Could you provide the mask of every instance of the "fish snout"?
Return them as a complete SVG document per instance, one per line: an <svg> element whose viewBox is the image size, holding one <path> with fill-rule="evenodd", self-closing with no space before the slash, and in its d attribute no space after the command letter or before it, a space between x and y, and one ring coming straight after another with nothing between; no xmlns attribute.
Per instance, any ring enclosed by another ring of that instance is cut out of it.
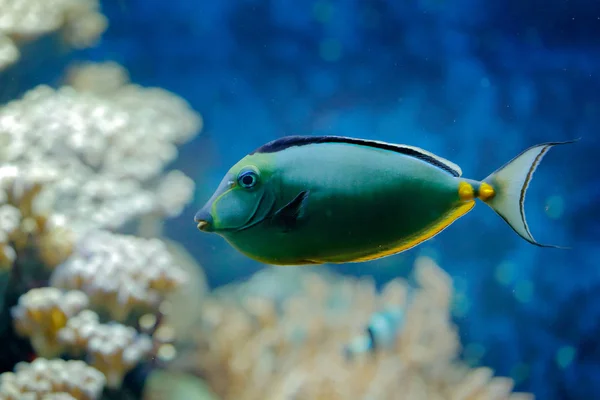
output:
<svg viewBox="0 0 600 400"><path fill-rule="evenodd" d="M210 213L206 211L202 208L201 210L197 212L194 218L194 220L197 224L198 229L201 231L206 232L211 232L213 228L213 219Z"/></svg>

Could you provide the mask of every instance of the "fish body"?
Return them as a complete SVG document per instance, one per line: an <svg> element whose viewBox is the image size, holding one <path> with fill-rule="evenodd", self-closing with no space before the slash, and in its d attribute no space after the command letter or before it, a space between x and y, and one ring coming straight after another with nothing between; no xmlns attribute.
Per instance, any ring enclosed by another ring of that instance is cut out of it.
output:
<svg viewBox="0 0 600 400"><path fill-rule="evenodd" d="M461 169L451 162L419 148L338 136L308 137L284 137L264 145L235 164L226 175L212 197L196 215L195 219L200 229L221 235L234 247L251 258L273 265L293 265L368 261L404 251L436 235L473 208L476 199L484 200L494 209L525 239L536 244L527 227L522 210L525 189L534 170L543 155L555 142L532 147L501 169L482 181L463 178Z"/></svg>

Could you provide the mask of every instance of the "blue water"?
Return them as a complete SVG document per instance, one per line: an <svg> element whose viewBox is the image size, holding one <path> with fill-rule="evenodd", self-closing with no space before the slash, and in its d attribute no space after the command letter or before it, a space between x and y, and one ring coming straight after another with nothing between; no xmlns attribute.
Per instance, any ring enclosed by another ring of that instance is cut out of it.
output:
<svg viewBox="0 0 600 400"><path fill-rule="evenodd" d="M515 377L518 390L534 392L538 399L600 399L600 179L598 159L600 141L600 2L596 0L500 1L470 0L361 0L217 0L105 0L102 7L111 24L98 47L69 56L86 60L115 60L127 67L135 83L163 87L186 99L204 117L205 129L197 139L183 147L177 165L197 181L196 201L178 218L168 223L167 234L183 243L203 266L213 287L249 276L262 266L239 255L220 238L198 233L192 221L194 212L209 196L231 164L265 142L289 134L335 134L403 143L422 147L460 164L466 177L481 179L529 146L541 142L583 138L577 144L551 150L536 173L527 196L528 221L535 237L542 242L571 246L571 250L541 249L523 241L487 207L481 205L423 247L436 253L441 265L452 275L464 300L456 306L456 318L466 350L483 354L479 362L494 369L497 375ZM355 275L373 275L380 282L408 274L417 250L375 262L338 266L340 272Z"/></svg>

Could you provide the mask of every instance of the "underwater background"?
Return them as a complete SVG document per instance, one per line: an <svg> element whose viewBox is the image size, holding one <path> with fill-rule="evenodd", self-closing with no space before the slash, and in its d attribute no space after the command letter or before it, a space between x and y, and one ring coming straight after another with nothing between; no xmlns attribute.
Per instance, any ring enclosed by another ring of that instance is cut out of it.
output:
<svg viewBox="0 0 600 400"><path fill-rule="evenodd" d="M19 393L67 393L74 398L223 399L502 399L522 391L541 399L600 399L600 223L598 159L600 115L600 2L594 0L508 1L378 0L169 0L0 0L0 189L0 234L3 295L0 398L23 398ZM294 268L268 267L244 257L218 236L199 233L192 218L233 164L263 143L287 135L342 135L418 146L459 164L468 178L481 179L534 143L582 139L575 144L551 150L535 173L525 204L532 233L540 242L569 246L568 250L539 248L524 241L488 208L481 205L434 238L405 253L366 263ZM405 322L393 327L389 346L351 362L342 356L344 346L365 335L371 317L388 304L405 311ZM82 364L61 364L57 359L85 361L92 370L75 385L65 377L83 369ZM31 205L39 193L46 208ZM404 294L415 290L414 301ZM532 398L515 394L510 399Z"/></svg>

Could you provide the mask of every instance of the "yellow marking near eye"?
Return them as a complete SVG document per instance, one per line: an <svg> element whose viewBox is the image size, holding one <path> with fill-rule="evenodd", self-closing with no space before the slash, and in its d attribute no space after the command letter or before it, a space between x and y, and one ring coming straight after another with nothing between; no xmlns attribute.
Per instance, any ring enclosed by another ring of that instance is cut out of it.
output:
<svg viewBox="0 0 600 400"><path fill-rule="evenodd" d="M490 185L484 182L480 185L478 196L482 201L486 201L491 199L495 196L495 192L494 188Z"/></svg>
<svg viewBox="0 0 600 400"><path fill-rule="evenodd" d="M475 193L472 185L466 182L462 181L459 185L458 191L459 197L462 201L470 201L474 199L475 195Z"/></svg>
<svg viewBox="0 0 600 400"><path fill-rule="evenodd" d="M442 218L431 226L412 236L388 248L374 254L349 259L339 260L323 259L325 260L309 260L316 263L334 263L357 262L369 261L399 253L409 249L435 236L459 218L471 210L475 206L475 201L471 200L462 204L458 207L450 211Z"/></svg>

